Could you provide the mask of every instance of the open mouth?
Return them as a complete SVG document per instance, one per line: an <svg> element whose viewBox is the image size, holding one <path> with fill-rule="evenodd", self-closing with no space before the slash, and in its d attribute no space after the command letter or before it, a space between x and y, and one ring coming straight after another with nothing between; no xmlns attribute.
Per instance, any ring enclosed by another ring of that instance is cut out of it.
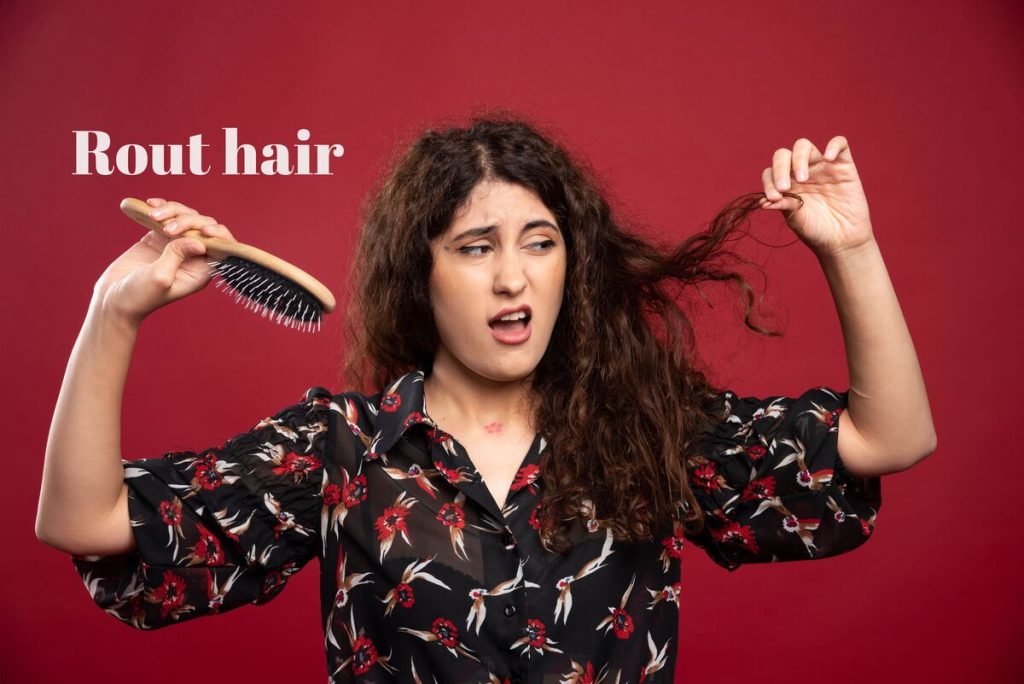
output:
<svg viewBox="0 0 1024 684"><path fill-rule="evenodd" d="M516 320L495 320L490 323L490 327L497 332L518 332L524 330L528 325L531 317L529 314Z"/></svg>
<svg viewBox="0 0 1024 684"><path fill-rule="evenodd" d="M498 342L510 345L517 345L525 342L531 337L531 329L530 325L532 314L530 306L525 304L511 310L506 309L489 322L493 335Z"/></svg>

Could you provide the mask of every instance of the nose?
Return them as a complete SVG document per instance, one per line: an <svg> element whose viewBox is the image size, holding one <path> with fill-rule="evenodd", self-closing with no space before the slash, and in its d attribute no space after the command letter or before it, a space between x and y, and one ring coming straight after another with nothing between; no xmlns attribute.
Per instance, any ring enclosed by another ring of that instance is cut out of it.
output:
<svg viewBox="0 0 1024 684"><path fill-rule="evenodd" d="M519 294L526 286L527 281L523 266L522 257L518 250L504 250L500 258L495 260L494 293Z"/></svg>

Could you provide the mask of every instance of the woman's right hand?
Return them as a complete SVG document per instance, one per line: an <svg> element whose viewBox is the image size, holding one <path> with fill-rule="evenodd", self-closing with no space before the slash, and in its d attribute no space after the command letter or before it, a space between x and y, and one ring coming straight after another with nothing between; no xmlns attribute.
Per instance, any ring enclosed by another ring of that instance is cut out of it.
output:
<svg viewBox="0 0 1024 684"><path fill-rule="evenodd" d="M198 239L180 236L189 229L200 229L202 235L229 240L235 240L227 227L208 216L200 215L193 209L179 203L151 197L147 202L157 214L153 218L164 225L164 235L157 235L151 230L109 265L94 286L94 301L104 311L137 325L148 315L160 307L201 290L211 280L211 269L207 262L205 245Z"/></svg>

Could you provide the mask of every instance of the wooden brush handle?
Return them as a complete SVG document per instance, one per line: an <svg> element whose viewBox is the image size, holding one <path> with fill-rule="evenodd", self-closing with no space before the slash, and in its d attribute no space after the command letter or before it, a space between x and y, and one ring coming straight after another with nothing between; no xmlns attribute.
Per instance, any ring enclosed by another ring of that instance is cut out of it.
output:
<svg viewBox="0 0 1024 684"><path fill-rule="evenodd" d="M189 229L171 238L190 237L197 239L205 245L207 255L218 260L231 256L239 257L260 265L298 284L319 300L326 314L330 312L337 306L333 295L322 283L301 269L278 257L253 246L238 242L205 235L198 229ZM153 208L145 202L135 198L125 198L120 205L121 210L128 216L162 238L168 238L163 229L164 223L153 218L147 213Z"/></svg>

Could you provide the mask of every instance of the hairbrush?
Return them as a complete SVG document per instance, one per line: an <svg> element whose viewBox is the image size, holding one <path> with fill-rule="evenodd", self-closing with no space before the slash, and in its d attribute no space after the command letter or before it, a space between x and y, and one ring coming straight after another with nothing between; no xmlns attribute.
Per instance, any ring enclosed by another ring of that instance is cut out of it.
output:
<svg viewBox="0 0 1024 684"><path fill-rule="evenodd" d="M324 285L306 272L276 256L250 245L202 234L201 230L193 228L171 238L191 237L205 244L207 256L214 258L207 262L211 268L218 287L223 283L235 296L235 302L244 299L246 308L270 317L275 322L304 331L319 331L323 314L332 312L336 305L334 297ZM167 238L163 228L164 224L147 215L152 207L145 202L135 198L125 198L120 205L121 210L128 216L162 238Z"/></svg>

